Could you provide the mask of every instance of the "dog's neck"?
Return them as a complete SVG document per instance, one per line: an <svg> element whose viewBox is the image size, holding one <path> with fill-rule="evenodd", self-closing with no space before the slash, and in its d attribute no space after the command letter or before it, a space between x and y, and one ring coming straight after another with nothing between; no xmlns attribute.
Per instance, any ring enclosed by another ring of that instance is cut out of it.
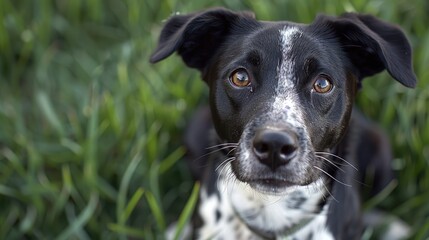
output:
<svg viewBox="0 0 429 240"><path fill-rule="evenodd" d="M295 234L314 219L317 215L321 213L326 205L327 191L322 180L313 183L307 186L301 186L291 187L290 191L279 196L266 195L255 191L246 184L241 182L228 179L228 173L221 175L219 181L219 190L228 196L234 211L249 228L260 235L271 238L275 236L282 235L287 236Z"/></svg>
<svg viewBox="0 0 429 240"><path fill-rule="evenodd" d="M246 239L246 236L259 236L265 239L274 239L278 237L292 236L307 239L316 231L326 231L326 235L331 236L327 229L323 230L326 226L327 211L329 206L330 186L325 186L326 182L321 179L307 186L302 186L292 187L290 191L279 196L265 195L254 190L247 184L236 180L233 174L229 163L219 166L218 162L216 175L217 181L214 181L216 192L211 192L206 189L202 189L201 196L201 205L199 211L201 218L205 224L199 233L202 239L221 236L232 237L227 235L237 231L244 235L236 238L239 239ZM229 159L224 154L218 154L219 159Z"/></svg>

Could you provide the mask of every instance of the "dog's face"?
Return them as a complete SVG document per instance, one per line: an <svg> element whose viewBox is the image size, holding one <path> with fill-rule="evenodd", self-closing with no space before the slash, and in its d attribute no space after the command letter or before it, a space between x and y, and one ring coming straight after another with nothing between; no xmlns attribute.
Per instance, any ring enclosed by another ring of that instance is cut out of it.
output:
<svg viewBox="0 0 429 240"><path fill-rule="evenodd" d="M319 178L324 163L323 158L317 158L315 152L326 151L337 143L344 132L347 126L357 81L351 72L351 66L338 45L330 39L321 41L319 36L312 33L312 29L289 23L267 24L249 33L238 35L230 42L226 42L225 47L219 51L216 61L205 76L210 86L211 107L215 125L220 136L227 141L239 143L236 153L236 160L231 162L233 171L239 180L249 183L254 188L264 192L281 192L289 186L309 184Z"/></svg>
<svg viewBox="0 0 429 240"><path fill-rule="evenodd" d="M286 22L257 22L250 13L235 13L220 8L196 14L173 17L164 28L158 48L151 59L154 63L177 51L188 66L199 69L210 88L210 103L215 127L220 138L225 142L238 144L235 153L235 160L231 162L232 169L236 177L260 192L275 194L283 193L290 186L310 184L323 176L330 175L336 159L329 160L322 152L329 152L339 142L346 131L355 94L362 78L387 69L394 78L406 86L414 86L416 80L411 67L411 49L404 35L398 28L367 15L348 14L340 18L320 16L311 25L305 25Z"/></svg>

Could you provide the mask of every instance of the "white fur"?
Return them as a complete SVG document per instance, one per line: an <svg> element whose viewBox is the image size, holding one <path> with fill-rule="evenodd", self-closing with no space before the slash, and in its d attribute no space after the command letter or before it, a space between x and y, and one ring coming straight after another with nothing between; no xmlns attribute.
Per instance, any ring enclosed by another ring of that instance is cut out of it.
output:
<svg viewBox="0 0 429 240"><path fill-rule="evenodd" d="M251 188L245 183L238 181L234 181L226 178L232 174L230 166L226 166L219 177L218 182L219 195L215 194L208 196L204 188L201 193L201 205L199 212L204 224L198 235L200 239L259 239L256 235L249 230L248 226L270 230L279 233L275 235L277 239L289 239L289 237L300 239L307 239L311 233L315 239L329 240L334 238L326 227L327 212L328 204L321 213L310 213L317 209L318 202L325 194L323 183L321 179L307 186L299 186L293 187L283 196L262 195ZM279 232L287 227L290 227L308 220L308 223L300 229L288 236L284 236ZM306 198L305 202L297 209L289 207L294 201L293 196L298 193ZM221 219L216 222L215 218L217 210L221 212ZM231 217L233 219L229 222L226 220Z"/></svg>
<svg viewBox="0 0 429 240"><path fill-rule="evenodd" d="M327 209L328 205L326 205L324 211L318 215L309 223L297 232L292 236L284 236L277 238L280 239L309 239L309 234L313 232L313 238L311 239L324 240L333 240L335 239L331 232L327 228L326 224L327 218Z"/></svg>
<svg viewBox="0 0 429 240"><path fill-rule="evenodd" d="M293 41L300 37L301 33L300 30L295 27L286 27L280 31L280 39L282 54L282 60L278 68L277 80L278 80L274 102L273 102L271 114L276 115L280 114L285 116L287 123L293 127L305 127L303 119L303 115L296 92L294 90L296 81L294 73L295 62L291 52L293 45ZM295 116L291 116L293 112Z"/></svg>
<svg viewBox="0 0 429 240"><path fill-rule="evenodd" d="M253 236L254 235L246 226L235 214L232 208L230 199L229 199L227 194L219 189L220 191L219 195L215 194L208 196L206 191L203 187L200 194L201 205L199 209L199 213L204 223L202 227L197 234L198 239L222 239L226 240L231 239L258 239ZM216 211L220 211L221 215L220 219L216 222ZM228 221L229 216L233 217L231 221Z"/></svg>
<svg viewBox="0 0 429 240"><path fill-rule="evenodd" d="M292 111L298 110L297 105L294 94L292 94L295 82L293 70L295 63L291 55L292 45L293 47L293 40L301 33L298 29L294 27L287 28L286 27L282 30L280 30L280 39L282 56L282 60L278 68L278 75L277 73L278 82L275 99L273 103L273 110L277 112L278 111L283 111L287 107L292 107Z"/></svg>

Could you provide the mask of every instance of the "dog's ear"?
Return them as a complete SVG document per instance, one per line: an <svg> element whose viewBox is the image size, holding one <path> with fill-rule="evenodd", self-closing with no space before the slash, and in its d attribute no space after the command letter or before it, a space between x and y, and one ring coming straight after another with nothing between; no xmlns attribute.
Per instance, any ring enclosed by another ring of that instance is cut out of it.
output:
<svg viewBox="0 0 429 240"><path fill-rule="evenodd" d="M341 43L342 47L346 52L349 58L356 68L359 79L378 73L386 69L392 77L407 87L415 87L417 81L412 66L412 49L405 35L400 28L392 24L382 21L374 16L351 13L346 13L339 17L331 17L322 15L318 16L313 25L324 28L328 27L334 33Z"/></svg>
<svg viewBox="0 0 429 240"><path fill-rule="evenodd" d="M250 12L234 12L221 8L216 8L199 13L186 15L177 15L169 19L162 30L157 48L150 58L150 62L155 63L167 57L176 51L180 54L184 62L190 67L203 70L210 60L216 51L231 32L234 27L238 27L243 24L245 25L258 23L254 19L254 14Z"/></svg>

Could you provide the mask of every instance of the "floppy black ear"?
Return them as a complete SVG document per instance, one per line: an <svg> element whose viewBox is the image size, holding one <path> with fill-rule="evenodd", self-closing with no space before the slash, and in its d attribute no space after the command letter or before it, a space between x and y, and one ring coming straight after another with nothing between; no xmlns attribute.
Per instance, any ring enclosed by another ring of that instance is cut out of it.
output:
<svg viewBox="0 0 429 240"><path fill-rule="evenodd" d="M234 28L249 24L254 25L257 23L254 19L253 13L247 12L240 12L236 13L222 8L217 8L194 14L174 16L168 20L161 33L157 48L149 60L153 63L157 62L167 57L176 51L181 55L184 62L190 67L203 70L214 54Z"/></svg>
<svg viewBox="0 0 429 240"><path fill-rule="evenodd" d="M417 80L412 67L412 50L410 44L401 29L393 24L387 23L370 15L365 15L353 13L346 13L339 17L320 16L315 20L314 25L321 26L326 26L332 29L340 41L349 58L356 68L359 79L378 73L386 69L392 77L407 87L415 87Z"/></svg>

